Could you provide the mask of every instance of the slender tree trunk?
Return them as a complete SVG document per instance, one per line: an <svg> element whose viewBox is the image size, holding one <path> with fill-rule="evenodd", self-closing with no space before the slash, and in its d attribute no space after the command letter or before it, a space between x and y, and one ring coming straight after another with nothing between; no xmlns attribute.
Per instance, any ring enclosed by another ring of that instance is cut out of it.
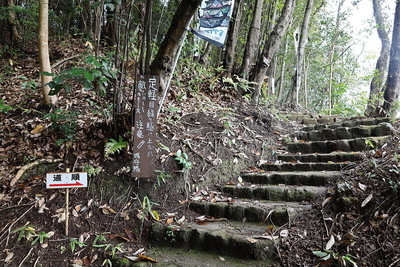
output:
<svg viewBox="0 0 400 267"><path fill-rule="evenodd" d="M254 77L253 81L257 83L254 88L252 99L258 104L262 86L266 72L276 51L279 47L281 40L287 29L290 23L292 18L292 14L295 6L295 0L286 0L280 17L278 21L265 44L263 51L259 57L256 66L254 73Z"/></svg>
<svg viewBox="0 0 400 267"><path fill-rule="evenodd" d="M336 23L334 31L334 36L332 41L331 52L330 50L329 69L329 75L328 96L328 105L329 115L331 115L332 109L332 96L333 78L333 74L335 69L336 57L336 45L339 33L341 18L340 19L341 10L345 0L340 0L337 11Z"/></svg>
<svg viewBox="0 0 400 267"><path fill-rule="evenodd" d="M193 15L197 10L201 3L201 0L186 0L181 2L176 11L173 17L171 24L167 33L160 46L159 50L152 63L150 67L150 75L160 75L160 85L159 92L162 96L167 88L167 84L168 78L173 71L173 67L181 41Z"/></svg>
<svg viewBox="0 0 400 267"><path fill-rule="evenodd" d="M399 96L400 92L400 1L397 1L396 4L392 40L388 73L386 89L384 93L384 103L382 108L386 116L392 115L390 116L396 115L392 113L394 113Z"/></svg>
<svg viewBox="0 0 400 267"><path fill-rule="evenodd" d="M226 44L224 60L223 65L225 70L224 75L226 77L231 77L233 70L236 49L238 38L240 22L242 14L243 6L243 0L236 0L234 8L230 22L230 26L228 30L228 36Z"/></svg>
<svg viewBox="0 0 400 267"><path fill-rule="evenodd" d="M21 38L21 37L18 32L16 20L16 14L14 8L16 4L16 1L14 0L7 0L7 4L9 9L8 14L8 21L11 37L11 41L14 43L20 40Z"/></svg>
<svg viewBox="0 0 400 267"><path fill-rule="evenodd" d="M389 62L390 46L390 40L388 32L386 29L386 25L381 6L381 0L372 0L377 32L381 42L381 48L380 55L377 61L373 78L370 85L370 92L369 101L367 105L366 111L366 115L372 117L378 116L379 112L379 108L381 100L380 93L382 90L385 83L385 74L386 74Z"/></svg>
<svg viewBox="0 0 400 267"><path fill-rule="evenodd" d="M303 67L304 60L305 46L307 42L310 17L313 8L314 0L308 0L307 3L302 23L299 41L298 44L296 63L296 69L293 87L290 101L292 105L296 106L299 105L299 94L303 73L304 65Z"/></svg>
<svg viewBox="0 0 400 267"><path fill-rule="evenodd" d="M258 50L260 34L261 20L261 16L263 8L264 0L256 0L254 13L247 40L244 52L242 63L242 67L240 73L243 78L248 79L251 68L255 57Z"/></svg>
<svg viewBox="0 0 400 267"><path fill-rule="evenodd" d="M279 90L277 98L278 102L281 102L282 100L283 90L284 78L285 74L286 62L285 56L287 53L288 49L288 45L289 41L287 37L285 44L285 48L284 53L282 59L282 63L281 67L280 76L279 81L280 79L279 86Z"/></svg>
<svg viewBox="0 0 400 267"><path fill-rule="evenodd" d="M38 46L40 69L41 72L46 72L50 73L51 71L49 55L48 36L48 7L49 3L48 0L40 0L39 5L39 19ZM49 96L50 88L48 85L42 87L42 92L44 99L43 104L46 106L55 105L57 101L57 96ZM48 83L52 80L52 76L41 75L41 82L43 86Z"/></svg>

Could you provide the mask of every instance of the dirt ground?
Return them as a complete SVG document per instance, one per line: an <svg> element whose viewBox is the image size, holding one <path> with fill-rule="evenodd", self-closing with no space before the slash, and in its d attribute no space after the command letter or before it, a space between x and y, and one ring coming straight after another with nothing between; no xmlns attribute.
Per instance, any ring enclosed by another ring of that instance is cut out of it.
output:
<svg viewBox="0 0 400 267"><path fill-rule="evenodd" d="M67 128L55 127L50 118L43 117L50 112L41 108L38 81L38 64L35 50L14 60L12 67L5 60L0 81L2 102L14 109L6 110L0 105L0 224L0 266L101 266L115 255L126 255L152 261L141 256L148 250L147 232L149 224L158 216L166 222L172 216L175 220L192 221L198 215L187 209L191 194L199 190L218 191L219 186L229 182L236 182L241 171L254 171L261 160L274 160L274 156L283 145L284 136L303 126L287 120L282 111L270 103L253 106L245 98L237 96L233 86L204 77L196 91L188 89L188 85L181 86L191 78L188 73L176 78L166 99L158 121L156 168L158 177L150 179L135 179L130 176L131 156L129 147L108 157L104 156L104 145L115 136L107 104L111 98L97 96L94 92L81 90L78 84L70 94L60 93L57 108L62 108L64 117L58 117L59 125L67 125ZM352 260L360 266L400 266L399 239L399 212L398 139L393 139L386 147L374 149L364 162L344 172L343 180L336 181L328 198L314 200L315 209L297 218L293 224L276 230L289 229L289 237L277 243L278 254L283 266L353 266ZM89 170L89 188L71 189L69 193L69 232L66 236L65 213L65 189L47 190L45 184L45 174L49 172L62 172L69 168L73 171ZM86 48L76 40L73 46L52 45L53 62L80 53ZM130 114L123 112L118 115L118 131L124 140L132 141ZM184 171L173 156L179 150L185 153L194 167ZM326 260L312 252L323 251L332 236L336 243L326 253ZM62 70L82 62L67 61L57 67ZM72 140L65 134L70 128L74 134ZM125 85L129 87L135 81L128 77ZM362 208L356 203L367 202Z"/></svg>

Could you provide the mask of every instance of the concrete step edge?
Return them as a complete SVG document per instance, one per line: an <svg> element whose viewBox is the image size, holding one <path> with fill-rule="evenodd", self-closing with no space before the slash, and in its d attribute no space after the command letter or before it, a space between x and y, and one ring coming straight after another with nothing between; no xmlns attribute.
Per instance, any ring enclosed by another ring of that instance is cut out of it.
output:
<svg viewBox="0 0 400 267"><path fill-rule="evenodd" d="M325 195L328 189L322 186L281 186L277 185L273 186L238 186L224 185L223 188L223 192L231 195L238 198L259 199L274 201L281 201L294 202L309 201L321 196Z"/></svg>
<svg viewBox="0 0 400 267"><path fill-rule="evenodd" d="M240 198L228 203L224 202L213 203L207 202L200 202L196 201L190 203L190 209L198 213L219 218L226 218L230 220L240 221L255 222L280 226L291 222L298 213L303 212L312 208L311 204L304 204L297 202L276 202L261 200L240 199Z"/></svg>
<svg viewBox="0 0 400 267"><path fill-rule="evenodd" d="M157 242L157 244L172 245L216 253L223 255L227 255L245 259L268 260L275 260L275 250L274 241L267 239L266 229L265 225L246 223L227 221L221 221L219 222L210 222L202 224L190 223L186 223L182 225L172 225L166 226L161 223L153 223L150 228L149 237L152 242Z"/></svg>

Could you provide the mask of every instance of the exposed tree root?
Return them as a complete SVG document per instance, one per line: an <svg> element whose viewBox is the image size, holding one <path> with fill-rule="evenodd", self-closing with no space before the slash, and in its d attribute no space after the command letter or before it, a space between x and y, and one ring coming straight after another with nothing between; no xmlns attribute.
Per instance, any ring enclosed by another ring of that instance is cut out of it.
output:
<svg viewBox="0 0 400 267"><path fill-rule="evenodd" d="M10 183L10 187L13 187L19 180L25 172L26 171L31 168L40 164L45 163L53 163L62 161L64 159L40 159L36 161L35 161L24 166L17 172L16 176L12 179Z"/></svg>

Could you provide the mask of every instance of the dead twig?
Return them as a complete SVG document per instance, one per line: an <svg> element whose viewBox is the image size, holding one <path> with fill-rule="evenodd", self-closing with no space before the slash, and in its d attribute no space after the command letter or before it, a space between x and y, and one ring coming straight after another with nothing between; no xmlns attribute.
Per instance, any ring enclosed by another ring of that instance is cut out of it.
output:
<svg viewBox="0 0 400 267"><path fill-rule="evenodd" d="M62 159L39 159L20 168L15 177L11 180L10 185L10 187L13 187L19 180L26 171L31 168L40 164L45 163L51 163L60 162L64 160Z"/></svg>

